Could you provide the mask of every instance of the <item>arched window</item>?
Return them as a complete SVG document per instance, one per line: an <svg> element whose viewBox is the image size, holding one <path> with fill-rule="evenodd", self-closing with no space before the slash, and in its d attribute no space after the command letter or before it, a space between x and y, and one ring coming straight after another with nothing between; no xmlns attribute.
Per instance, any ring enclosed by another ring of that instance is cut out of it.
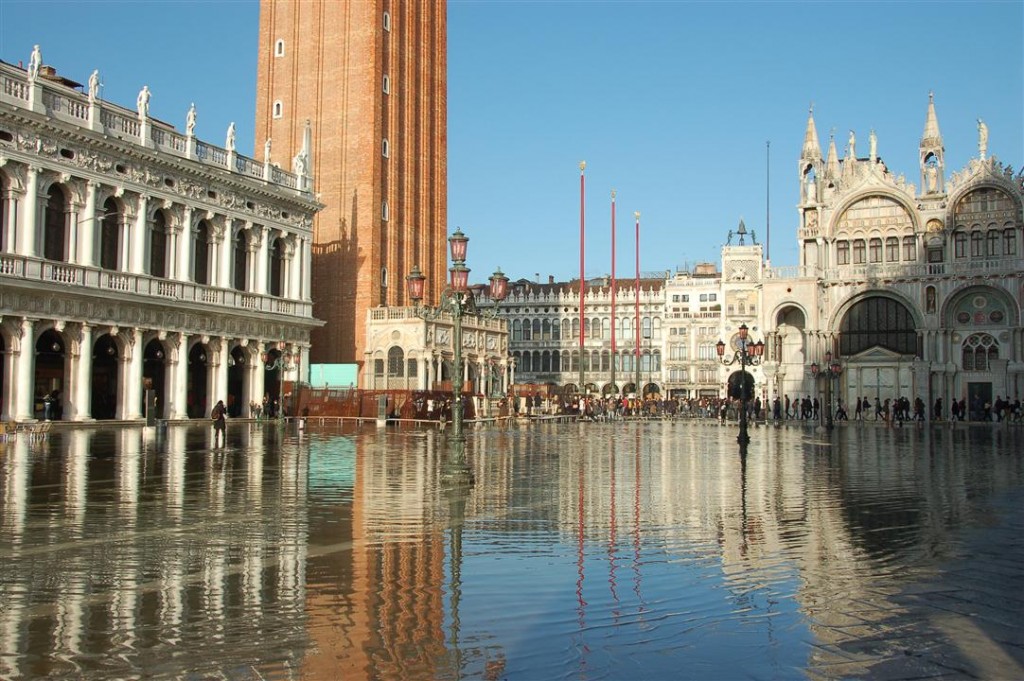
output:
<svg viewBox="0 0 1024 681"><path fill-rule="evenodd" d="M858 239L853 241L853 264L864 264L866 261L866 242L862 239Z"/></svg>
<svg viewBox="0 0 1024 681"><path fill-rule="evenodd" d="M284 295L283 290L283 282L282 277L284 258L284 241L281 237L274 240L270 255L269 288L270 295L279 297Z"/></svg>
<svg viewBox="0 0 1024 681"><path fill-rule="evenodd" d="M273 104L273 119L282 118L283 114L283 104L281 100L275 100Z"/></svg>
<svg viewBox="0 0 1024 681"><path fill-rule="evenodd" d="M572 338L577 340L580 336L580 322L579 318L574 318L572 321Z"/></svg>
<svg viewBox="0 0 1024 681"><path fill-rule="evenodd" d="M153 216L150 226L150 249L149 272L152 277L164 278L168 277L167 262L168 227L165 215L162 210L158 210Z"/></svg>
<svg viewBox="0 0 1024 681"><path fill-rule="evenodd" d="M1011 227L1003 230L1003 255L1013 256L1017 254L1015 229Z"/></svg>
<svg viewBox="0 0 1024 681"><path fill-rule="evenodd" d="M561 320L561 337L563 340L567 340L571 339L571 320L567 318Z"/></svg>
<svg viewBox="0 0 1024 681"><path fill-rule="evenodd" d="M837 242L837 265L848 265L850 262L850 245L849 241L844 240Z"/></svg>
<svg viewBox="0 0 1024 681"><path fill-rule="evenodd" d="M383 76L382 88L384 94L390 94L390 79L389 75L385 74Z"/></svg>
<svg viewBox="0 0 1024 681"><path fill-rule="evenodd" d="M540 340L543 338L541 333L542 329L542 324L540 318L534 318L532 321L532 336L534 340Z"/></svg>
<svg viewBox="0 0 1024 681"><path fill-rule="evenodd" d="M967 246L968 236L962 231L956 231L954 237L954 258L965 258L967 255Z"/></svg>
<svg viewBox="0 0 1024 681"><path fill-rule="evenodd" d="M275 43L274 53L275 57L280 57L284 56L285 52L285 45L283 39L278 39Z"/></svg>
<svg viewBox="0 0 1024 681"><path fill-rule="evenodd" d="M391 31L391 16L389 12L384 12L382 21L383 23L383 27L385 31Z"/></svg>
<svg viewBox="0 0 1024 681"><path fill-rule="evenodd" d="M382 220L386 222L389 220L389 206L387 201L382 201L382 211L381 209L382 216Z"/></svg>
<svg viewBox="0 0 1024 681"><path fill-rule="evenodd" d="M981 232L977 230L971 232L970 241L970 249L971 257L981 257L983 254L983 238Z"/></svg>
<svg viewBox="0 0 1024 681"><path fill-rule="evenodd" d="M998 360L999 356L998 342L991 335L984 333L970 335L962 344L962 367L964 371L984 371L989 370L993 361Z"/></svg>
<svg viewBox="0 0 1024 681"><path fill-rule="evenodd" d="M592 318L589 320L590 324L590 337L594 339L598 340L602 339L602 324L600 318Z"/></svg>
<svg viewBox="0 0 1024 681"><path fill-rule="evenodd" d="M532 332L532 324L530 319L524 319L522 323L522 340L529 341L533 339Z"/></svg>
<svg viewBox="0 0 1024 681"><path fill-rule="evenodd" d="M869 239L869 263L880 263L882 260L882 240L878 237Z"/></svg>
<svg viewBox="0 0 1024 681"><path fill-rule="evenodd" d="M402 348L397 346L393 346L388 350L387 369L389 378L400 378L404 377L404 369L405 365L404 356L404 352Z"/></svg>
<svg viewBox="0 0 1024 681"><path fill-rule="evenodd" d="M541 370L544 372L551 372L551 355L549 351L544 351L541 356Z"/></svg>
<svg viewBox="0 0 1024 681"><path fill-rule="evenodd" d="M100 267L109 270L118 270L120 255L120 244L121 226L123 222L123 216L119 203L113 198L108 198L104 203L100 231Z"/></svg>
<svg viewBox="0 0 1024 681"><path fill-rule="evenodd" d="M561 353L557 350L552 352L551 363L551 372L561 372Z"/></svg>
<svg viewBox="0 0 1024 681"><path fill-rule="evenodd" d="M235 232L233 240L233 260L234 270L233 285L236 290L243 291L247 290L247 274L248 252L249 235L247 230L242 229Z"/></svg>
<svg viewBox="0 0 1024 681"><path fill-rule="evenodd" d="M886 348L899 354L914 355L917 351L917 335L912 316L905 306L893 299L877 296L860 301L848 310L841 323L840 334L840 351L842 355L854 355L876 346Z"/></svg>
<svg viewBox="0 0 1024 681"><path fill-rule="evenodd" d="M520 370L525 373L529 373L533 371L532 364L532 353L528 351L522 354L522 362L520 366Z"/></svg>
<svg viewBox="0 0 1024 681"><path fill-rule="evenodd" d="M193 265L193 281L198 284L206 285L210 285L210 228L207 220L202 220L196 228L193 245L194 256Z"/></svg>
<svg viewBox="0 0 1024 681"><path fill-rule="evenodd" d="M610 371L611 366L610 355L609 351L606 350L601 352L601 360L600 371L605 372Z"/></svg>
<svg viewBox="0 0 1024 681"><path fill-rule="evenodd" d="M519 319L514 319L512 322L512 341L522 341L522 321Z"/></svg>
<svg viewBox="0 0 1024 681"><path fill-rule="evenodd" d="M915 237L911 236L907 236L903 238L903 260L909 262L915 262L917 259L917 246Z"/></svg>
<svg viewBox="0 0 1024 681"><path fill-rule="evenodd" d="M550 340L552 335L551 332L551 319L544 318L542 325L542 336L541 336L543 340Z"/></svg>
<svg viewBox="0 0 1024 681"><path fill-rule="evenodd" d="M533 355L532 359L534 370L534 372L540 372L542 367L541 362L541 355L540 351L533 351Z"/></svg>
<svg viewBox="0 0 1024 681"><path fill-rule="evenodd" d="M386 138L382 140L382 147L381 145L382 153L383 158L389 158L389 143Z"/></svg>
<svg viewBox="0 0 1024 681"><path fill-rule="evenodd" d="M987 255L990 257L996 257L1000 255L1000 232L996 229L989 229L987 233Z"/></svg>
<svg viewBox="0 0 1024 681"><path fill-rule="evenodd" d="M899 241L898 237L893 236L886 238L885 257L887 262L898 262L899 258Z"/></svg>
<svg viewBox="0 0 1024 681"><path fill-rule="evenodd" d="M560 340L561 336L560 330L561 322L557 319L552 320L551 327L551 340Z"/></svg>
<svg viewBox="0 0 1024 681"><path fill-rule="evenodd" d="M43 248L43 257L48 260L67 262L67 202L62 188L58 185L53 185L49 189L44 215Z"/></svg>

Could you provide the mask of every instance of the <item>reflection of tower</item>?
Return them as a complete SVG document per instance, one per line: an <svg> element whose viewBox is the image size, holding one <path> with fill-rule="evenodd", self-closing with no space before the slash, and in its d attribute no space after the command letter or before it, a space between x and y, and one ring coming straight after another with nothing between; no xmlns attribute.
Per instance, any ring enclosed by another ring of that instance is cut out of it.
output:
<svg viewBox="0 0 1024 681"><path fill-rule="evenodd" d="M416 264L427 278L426 302L435 305L446 277L446 2L427 0L398 3L375 0L263 0L261 4L256 115L256 148L272 138L272 161L290 171L302 144L306 122L311 121L313 144L311 156L316 193L326 208L315 218L312 256L314 316L328 323L313 333L311 356L314 362L360 362L365 345L364 328L367 309L381 305L406 305L404 277Z"/></svg>

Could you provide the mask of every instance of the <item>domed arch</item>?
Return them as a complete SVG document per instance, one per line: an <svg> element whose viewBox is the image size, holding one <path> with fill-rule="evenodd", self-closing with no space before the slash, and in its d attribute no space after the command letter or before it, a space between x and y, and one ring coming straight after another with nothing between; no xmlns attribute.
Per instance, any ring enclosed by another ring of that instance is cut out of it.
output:
<svg viewBox="0 0 1024 681"><path fill-rule="evenodd" d="M829 234L834 238L843 235L883 233L895 233L902 234L921 231L920 221L912 203L900 193L879 188L873 188L862 193L852 196L837 206L831 221ZM887 223L874 225L871 222L886 219ZM861 211L871 214L861 215Z"/></svg>
<svg viewBox="0 0 1024 681"><path fill-rule="evenodd" d="M943 302L940 315L945 327L952 328L968 326L981 329L994 327L1017 326L1021 325L1019 306L1008 292L998 287L970 284L953 291Z"/></svg>

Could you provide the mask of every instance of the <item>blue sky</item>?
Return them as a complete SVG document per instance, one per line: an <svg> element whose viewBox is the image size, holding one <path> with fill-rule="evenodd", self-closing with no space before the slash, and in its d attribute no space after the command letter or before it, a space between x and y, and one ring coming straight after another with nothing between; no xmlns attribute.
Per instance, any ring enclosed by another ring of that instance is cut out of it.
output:
<svg viewBox="0 0 1024 681"><path fill-rule="evenodd" d="M976 118L984 119L990 130L989 153L1018 169L1024 161L1024 2L496 2L451 0L448 7L449 227L460 226L471 239L469 261L474 280L483 280L498 264L513 277L571 278L579 274L579 160L587 160L587 276L610 272L610 189L617 190L618 274L629 277L634 269L633 211L641 211L641 270L671 270L700 261L718 260L720 245L742 217L764 242L766 214L766 141L770 140L771 259L775 265L796 264L797 166L809 103L813 101L823 148L833 127L841 150L851 128L865 150L869 129L876 129L880 154L891 170L918 183L917 153L929 92L933 90L946 149L947 173L961 168L977 151ZM93 68L101 69L104 98L132 106L143 83L152 89L151 115L181 127L190 102L197 103L199 136L221 145L229 122L236 122L240 152L252 152L259 3L249 0L73 2L0 0L0 60L26 61L34 43L40 43L44 62L83 83Z"/></svg>

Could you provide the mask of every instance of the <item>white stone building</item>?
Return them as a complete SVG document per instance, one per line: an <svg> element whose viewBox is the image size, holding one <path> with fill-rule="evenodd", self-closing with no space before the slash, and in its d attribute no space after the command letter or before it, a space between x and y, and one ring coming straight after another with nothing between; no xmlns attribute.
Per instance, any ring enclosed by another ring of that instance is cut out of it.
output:
<svg viewBox="0 0 1024 681"><path fill-rule="evenodd" d="M232 415L247 415L249 401L277 395L281 378L297 379L307 363L310 330L315 327L310 298L311 219L320 206L311 194L311 179L235 153L233 125L223 148L197 140L195 107L187 113L185 134L149 116L149 88L141 91L134 111L102 100L98 95L99 76L95 71L85 89L41 63L36 51L27 70L0 62L0 370L0 419L24 421L51 416L77 421L143 418L145 394L153 396L156 416L173 419L206 416L217 399L225 400Z"/></svg>
<svg viewBox="0 0 1024 681"><path fill-rule="evenodd" d="M799 267L768 270L763 285L764 327L770 338L766 355L767 392L793 395L824 392L807 374L809 363L823 363L827 350L840 360L842 372L833 387L847 403L857 397L922 399L932 411L938 398L945 418L952 400L964 400L970 416L981 416L985 406L1000 397L1013 399L1024 391L1024 339L1020 302L1024 297L1024 260L1021 255L1024 175L987 154L988 128L978 120L978 154L964 168L947 176L935 102L929 99L919 151L920 187L893 173L882 160L874 131L869 134L868 153L858 155L852 130L842 159L833 138L823 159L813 115L808 116L805 138L798 165L800 187L798 240L800 245Z"/></svg>

